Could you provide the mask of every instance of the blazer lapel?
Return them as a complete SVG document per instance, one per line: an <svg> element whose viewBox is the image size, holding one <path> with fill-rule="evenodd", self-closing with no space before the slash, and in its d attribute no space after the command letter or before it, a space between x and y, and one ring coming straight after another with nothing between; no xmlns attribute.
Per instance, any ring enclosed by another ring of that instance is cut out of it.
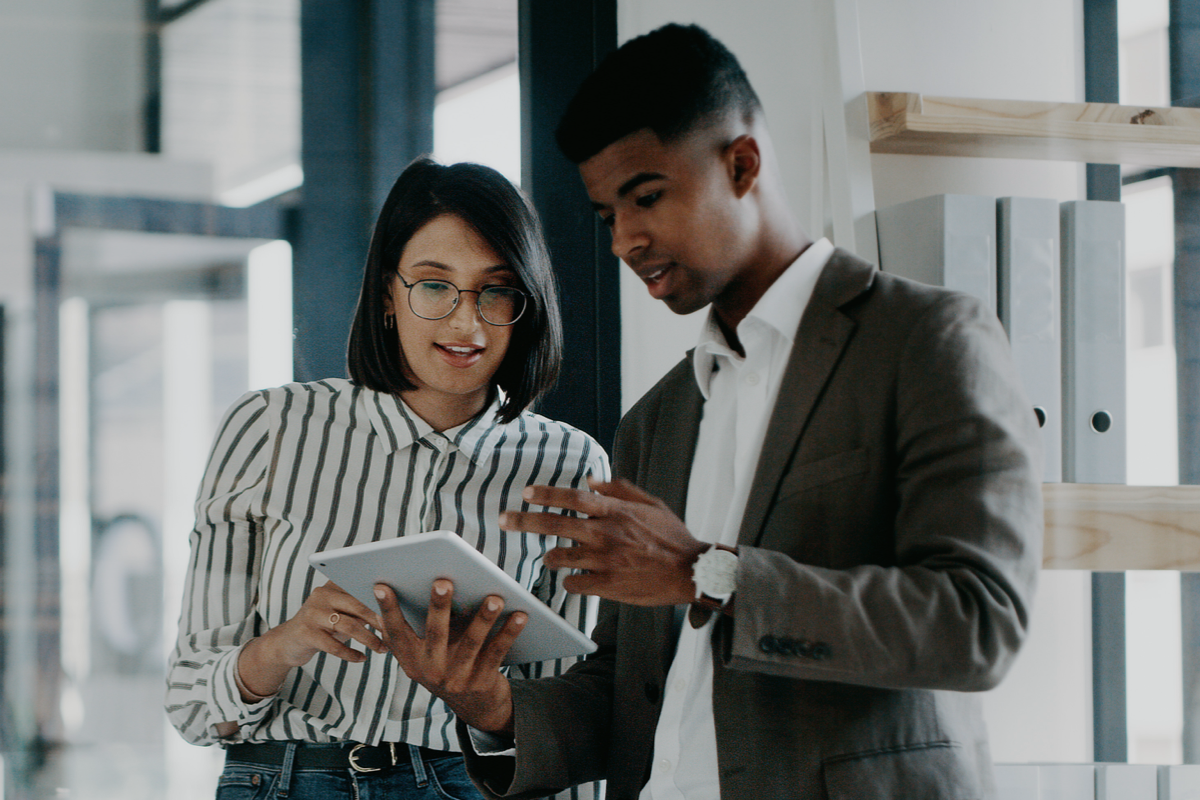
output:
<svg viewBox="0 0 1200 800"><path fill-rule="evenodd" d="M681 364L676 367L671 377L675 385L661 395L671 405L659 407L655 420L645 478L639 483L645 490L659 498L682 519L685 515L690 468L694 455L703 408L703 398L695 382L692 366L693 351L689 351ZM644 615L647 627L639 632L649 641L663 642L665 646L657 652L658 661L648 667L653 674L662 676L664 681L676 648L684 613L683 607L664 606L632 610L626 608L626 613Z"/></svg>
<svg viewBox="0 0 1200 800"><path fill-rule="evenodd" d="M652 448L647 465L647 476L642 488L661 499L681 518L685 516L690 469L695 451L703 409L703 398L695 382L692 366L692 350L680 365L676 368L672 377L677 385L662 394L664 401L669 400L671 406L660 408L654 423L654 432L650 439Z"/></svg>
<svg viewBox="0 0 1200 800"><path fill-rule="evenodd" d="M820 275L812 296L801 320L766 433L739 534L738 542L753 546L758 543L766 517L791 456L807 424L815 404L853 334L856 324L840 308L869 289L874 281L875 267L840 249L836 249Z"/></svg>

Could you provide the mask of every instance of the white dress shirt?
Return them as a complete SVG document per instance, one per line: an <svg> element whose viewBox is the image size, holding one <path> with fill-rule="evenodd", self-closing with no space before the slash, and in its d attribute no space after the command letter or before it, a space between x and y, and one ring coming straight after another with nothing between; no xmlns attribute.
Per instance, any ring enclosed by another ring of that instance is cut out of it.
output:
<svg viewBox="0 0 1200 800"><path fill-rule="evenodd" d="M407 678L391 655L366 651L367 660L354 664L322 653L291 673L277 694L255 703L243 702L234 678L238 656L245 642L292 617L322 578L309 567L307 556L314 552L429 530L451 529L581 629L590 629L590 603L563 590L559 574L543 567L542 558L555 539L498 529L500 511L527 508L519 493L527 485L538 484L587 489L586 475L608 479L608 457L590 436L568 425L526 411L507 425L494 420L498 401L472 420L442 432L436 431L395 396L366 389L345 380L334 379L252 392L233 405L222 420L197 499L195 525L177 644L170 661L166 705L171 721L188 742L207 745L217 741L216 724L236 721L239 733L221 743L270 740L404 742L444 750L459 750L451 714L444 703ZM527 677L556 674L564 665L551 662L516 669Z"/></svg>
<svg viewBox="0 0 1200 800"><path fill-rule="evenodd" d="M690 532L699 540L735 546L765 432L799 323L822 270L833 251L832 243L825 239L814 243L778 278L738 326L736 333L746 356L739 356L727 343L711 312L693 356L696 380L705 401L688 487L685 521ZM712 691L713 670L711 642L713 619L701 628L684 624L664 689L664 701L655 736L654 759L649 779L640 800L717 800L720 795Z"/></svg>

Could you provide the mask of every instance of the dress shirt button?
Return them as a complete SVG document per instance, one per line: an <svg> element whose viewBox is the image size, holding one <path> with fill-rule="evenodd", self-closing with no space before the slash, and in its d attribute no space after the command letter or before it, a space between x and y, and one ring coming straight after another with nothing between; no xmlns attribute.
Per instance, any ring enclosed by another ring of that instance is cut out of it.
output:
<svg viewBox="0 0 1200 800"><path fill-rule="evenodd" d="M747 374L745 378L745 382L750 386L756 386L759 382L760 379L757 373L752 372Z"/></svg>
<svg viewBox="0 0 1200 800"><path fill-rule="evenodd" d="M677 693L681 693L685 691L687 686L687 680L683 678L678 678L674 685L674 689Z"/></svg>
<svg viewBox="0 0 1200 800"><path fill-rule="evenodd" d="M658 767L659 771L664 773L670 771L672 764L669 760L665 759L661 759L658 763Z"/></svg>

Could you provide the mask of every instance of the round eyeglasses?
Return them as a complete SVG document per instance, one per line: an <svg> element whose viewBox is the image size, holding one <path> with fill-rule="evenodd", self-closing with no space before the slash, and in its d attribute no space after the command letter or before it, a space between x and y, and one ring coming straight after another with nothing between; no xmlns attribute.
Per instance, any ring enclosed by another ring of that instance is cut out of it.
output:
<svg viewBox="0 0 1200 800"><path fill-rule="evenodd" d="M495 326L506 326L515 323L522 315L528 303L529 295L521 289L503 285L487 286L481 290L460 289L450 281L439 279L422 279L410 284L397 272L398 279L409 291L409 305L414 314L424 319L435 320L449 316L457 306L462 293L475 293L477 297L476 304L480 317L486 322Z"/></svg>

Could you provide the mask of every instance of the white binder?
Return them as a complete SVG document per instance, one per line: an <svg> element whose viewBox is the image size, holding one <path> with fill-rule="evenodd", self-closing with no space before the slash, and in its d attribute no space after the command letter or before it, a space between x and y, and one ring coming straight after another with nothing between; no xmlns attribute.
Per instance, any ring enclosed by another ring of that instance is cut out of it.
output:
<svg viewBox="0 0 1200 800"><path fill-rule="evenodd" d="M1157 800L1158 767L1154 765L1115 763L1102 763L1096 765L1096 800Z"/></svg>
<svg viewBox="0 0 1200 800"><path fill-rule="evenodd" d="M931 285L942 286L972 295L984 301L992 311L996 311L996 222L995 197L944 194L927 197L879 209L875 212L880 256L880 267L885 271Z"/></svg>
<svg viewBox="0 0 1200 800"><path fill-rule="evenodd" d="M1125 345L1124 314L1125 263L1124 206L1116 201L1070 201L1061 205L1062 268L1063 380L1064 435L1063 440L1063 481L1081 483L1126 483Z"/></svg>
<svg viewBox="0 0 1200 800"><path fill-rule="evenodd" d="M1039 767L1035 764L995 764L994 769L997 800L1040 800Z"/></svg>
<svg viewBox="0 0 1200 800"><path fill-rule="evenodd" d="M1200 796L1200 765L1168 765L1158 767L1158 800L1194 800Z"/></svg>
<svg viewBox="0 0 1200 800"><path fill-rule="evenodd" d="M1093 764L1045 764L1040 766L1039 783L1039 797L1043 800L1096 800L1096 783L1095 768Z"/></svg>
<svg viewBox="0 0 1200 800"><path fill-rule="evenodd" d="M1060 319L1060 286L1059 203L1053 199L1008 197L997 200L997 312L1009 336L1018 372L1041 429L1044 458L1043 480L1047 482L1062 481L1062 339Z"/></svg>

